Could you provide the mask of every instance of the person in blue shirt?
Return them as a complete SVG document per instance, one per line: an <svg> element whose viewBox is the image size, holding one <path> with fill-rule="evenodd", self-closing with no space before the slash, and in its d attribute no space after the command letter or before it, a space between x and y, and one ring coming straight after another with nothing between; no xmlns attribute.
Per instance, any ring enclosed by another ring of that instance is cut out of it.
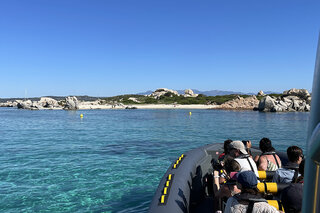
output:
<svg viewBox="0 0 320 213"><path fill-rule="evenodd" d="M304 158L302 149L296 146L289 146L287 150L287 154L289 162L281 168L278 169L274 175L273 178L272 182L281 183L290 183L295 182L299 175L298 168L299 170L299 165L303 159Z"/></svg>

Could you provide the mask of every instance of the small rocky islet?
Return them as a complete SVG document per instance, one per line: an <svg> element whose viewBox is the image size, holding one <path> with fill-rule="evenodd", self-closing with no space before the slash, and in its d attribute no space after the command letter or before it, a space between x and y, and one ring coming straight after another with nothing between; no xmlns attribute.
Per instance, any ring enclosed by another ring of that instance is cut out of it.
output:
<svg viewBox="0 0 320 213"><path fill-rule="evenodd" d="M191 110L191 105L195 107L200 104L194 103L192 100L204 99L204 95L200 94L196 94L190 89L186 89L183 94L179 94L177 91L165 88L160 88L148 95L135 95L115 96L118 98L97 98L94 100L80 100L75 96L69 96L59 100L49 97L41 97L40 100L12 100L4 102L0 102L0 107L17 107L18 109L37 110L49 109L66 110L91 109L127 109L150 108L153 106L166 105L173 108L179 108L178 106L182 106L181 109L188 105ZM243 110L255 110L265 112L281 112L310 111L311 97L310 93L305 89L292 89L284 91L282 94L276 94L266 95L263 91L259 91L257 95L234 95L230 97L233 99L218 103L208 100L201 108L206 109ZM175 102L164 104L160 101L166 99L164 98L179 100ZM182 103L178 102L182 99ZM188 103L184 102L188 99Z"/></svg>

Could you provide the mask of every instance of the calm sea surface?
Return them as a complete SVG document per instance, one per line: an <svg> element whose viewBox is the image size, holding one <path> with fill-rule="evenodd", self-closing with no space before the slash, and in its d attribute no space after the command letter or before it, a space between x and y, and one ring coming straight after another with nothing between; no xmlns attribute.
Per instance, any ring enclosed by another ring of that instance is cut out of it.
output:
<svg viewBox="0 0 320 213"><path fill-rule="evenodd" d="M213 142L223 142L226 138L237 139L250 139L255 146L262 137L269 137L276 149L284 151L290 145L294 144L305 148L308 117L310 113L262 113L251 111L193 110L93 110L72 112L68 111L30 111L5 108L0 108L0 212L136 212L146 212L160 180L171 163L181 154L193 148ZM80 119L81 112L85 118Z"/></svg>

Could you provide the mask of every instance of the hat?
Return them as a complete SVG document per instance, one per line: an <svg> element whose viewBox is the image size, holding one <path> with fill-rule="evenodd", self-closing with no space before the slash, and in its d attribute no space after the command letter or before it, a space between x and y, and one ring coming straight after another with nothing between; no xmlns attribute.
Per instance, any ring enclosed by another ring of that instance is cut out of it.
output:
<svg viewBox="0 0 320 213"><path fill-rule="evenodd" d="M303 185L298 183L294 184L292 184L283 190L281 194L281 201L283 205L286 212L290 212L290 210L301 211L302 206L303 190Z"/></svg>
<svg viewBox="0 0 320 213"><path fill-rule="evenodd" d="M254 172L250 171L246 171L238 173L237 177L237 181L241 184L243 188L255 188L257 185L258 184L257 177Z"/></svg>
<svg viewBox="0 0 320 213"><path fill-rule="evenodd" d="M230 143L229 146L230 149L235 149L239 150L242 154L248 154L246 150L245 151L245 147L243 143L241 142L243 141L234 141Z"/></svg>

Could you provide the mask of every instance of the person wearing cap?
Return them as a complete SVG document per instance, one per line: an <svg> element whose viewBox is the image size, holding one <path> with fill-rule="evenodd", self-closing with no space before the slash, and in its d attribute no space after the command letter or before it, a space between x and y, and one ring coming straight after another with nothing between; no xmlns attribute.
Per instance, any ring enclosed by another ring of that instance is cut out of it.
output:
<svg viewBox="0 0 320 213"><path fill-rule="evenodd" d="M248 154L242 141L234 141L229 144L229 152L230 156L234 157L234 158L240 165L240 172L245 171L251 170L252 171L256 174L257 178L258 176L259 178L258 171L256 164L253 160Z"/></svg>
<svg viewBox="0 0 320 213"><path fill-rule="evenodd" d="M280 196L281 198L281 202L283 206L286 213L300 213L302 208L303 188L303 184L295 183L297 184L292 184L288 187L283 190Z"/></svg>
<svg viewBox="0 0 320 213"><path fill-rule="evenodd" d="M274 207L269 205L266 200L262 198L261 194L259 194L257 187L258 182L257 177L252 171L245 171L237 174L237 185L240 190L241 188L241 193L235 195L229 198L226 205L224 213L244 213L242 212L251 213L274 213L278 212Z"/></svg>

